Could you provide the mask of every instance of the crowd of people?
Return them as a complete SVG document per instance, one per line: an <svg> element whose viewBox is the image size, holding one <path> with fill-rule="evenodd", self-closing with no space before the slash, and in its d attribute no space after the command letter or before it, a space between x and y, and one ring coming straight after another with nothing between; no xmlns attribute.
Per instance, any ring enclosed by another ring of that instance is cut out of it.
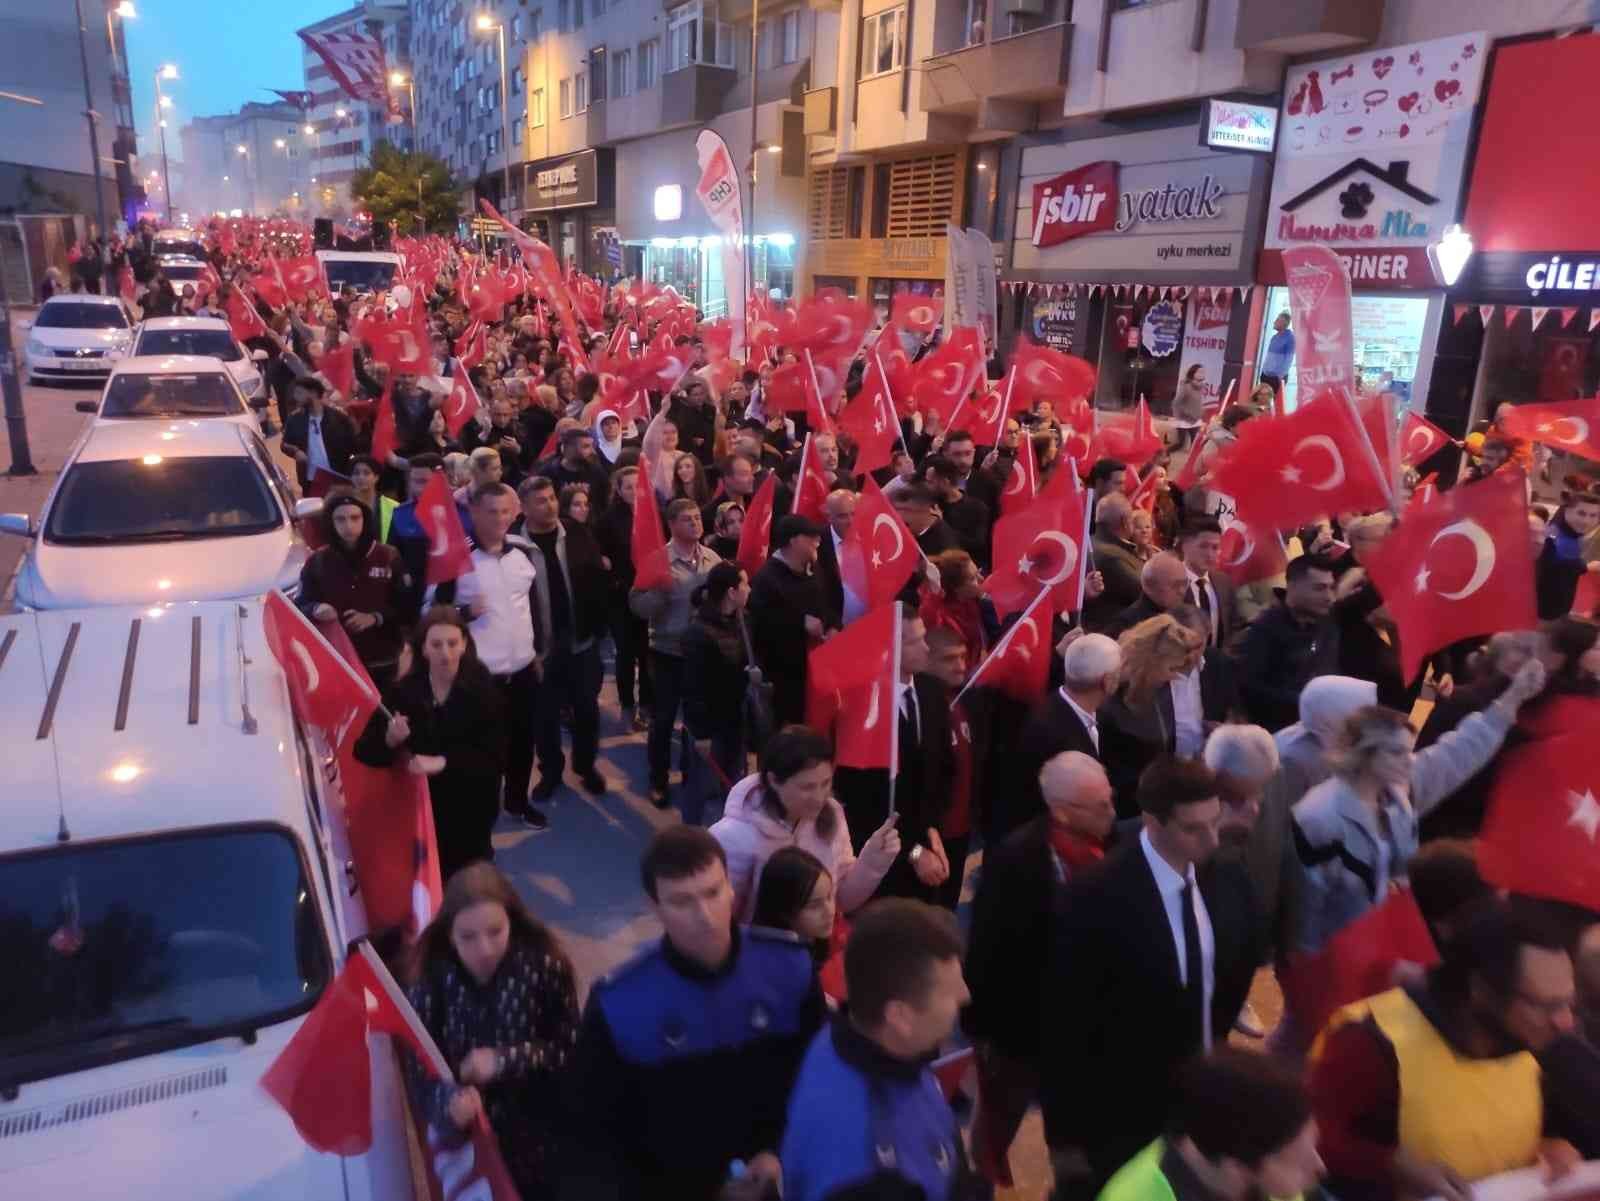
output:
<svg viewBox="0 0 1600 1201"><path fill-rule="evenodd" d="M473 334L453 251L430 290L412 289L433 341L429 373L390 373L352 331L372 299L351 293L257 307L285 435L302 487L330 495L297 601L312 619L341 623L386 700L356 746L364 762L406 765L428 778L445 898L409 964L412 1002L458 1072L454 1083L410 1076L414 1102L439 1130L461 1132L486 1114L525 1197L975 1198L1011 1181L1007 1154L1030 1107L1040 1106L1059 1198L1208 1201L1300 1196L1326 1177L1337 1196L1468 1198L1473 1180L1540 1162L1555 1174L1600 1151L1600 913L1496 889L1479 873L1473 841L1509 755L1600 718L1600 624L1572 611L1584 573L1599 570L1600 489L1574 477L1554 512L1530 504L1542 627L1492 632L1432 656L1428 688L1402 674L1396 628L1363 565L1396 527L1392 513L1341 513L1289 535L1280 577L1236 581L1219 564L1224 535L1209 468L1271 403L1271 388L1199 427L1188 398L1174 441L1144 462L1074 461L1066 395L1005 420L992 447L928 414L905 414L891 464L858 474L853 443L776 404L771 378L793 355L718 374L696 329L669 339L692 356L687 373L642 413L612 405L586 362L630 319L614 296L599 327L565 329L529 294L481 325L483 357L463 368L459 345ZM678 812L644 852L640 886L665 936L620 970L580 991L564 952L492 864L496 822L548 829L569 776L592 797L616 787L596 757L607 644L623 721L647 737L650 800ZM806 726L808 654L868 612L842 563L866 479L882 489L926 560L899 597L898 773L841 764L831 732ZM1002 499L1025 447L1040 480L1081 468L1093 524L1081 611L1057 615L1048 687L1029 704L968 680L1007 631L985 591ZM1414 898L1437 957L1395 960L1330 1013L1302 972L1399 894ZM418 500L442 471L471 546L471 572L432 586ZM957 1044L975 1048L978 1103L965 1138L928 1065ZM643 587L633 555L637 505L659 510L665 563ZM819 521L792 512L807 435L827 491ZM744 524L769 477L777 500L758 568L742 552ZM1470 448L1467 488L1524 449L1491 429ZM1269 1036L1247 1000L1263 968L1282 983L1286 1011ZM462 371L484 403L456 435L441 411ZM214 254L223 308L251 248ZM319 364L353 342L353 385L342 391ZM968 925L956 924L969 858L982 848ZM393 448L372 456L380 402L393 412ZM1191 454L1188 488L1167 478ZM863 387L858 354L842 391ZM937 339L907 339L914 360Z"/></svg>

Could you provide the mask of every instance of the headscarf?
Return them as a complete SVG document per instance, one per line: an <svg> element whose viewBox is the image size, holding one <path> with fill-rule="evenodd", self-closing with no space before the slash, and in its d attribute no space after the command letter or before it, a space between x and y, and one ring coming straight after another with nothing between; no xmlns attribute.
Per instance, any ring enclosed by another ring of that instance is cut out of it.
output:
<svg viewBox="0 0 1600 1201"><path fill-rule="evenodd" d="M1325 747L1332 746L1343 721L1358 709L1377 704L1377 686L1375 682L1339 675L1327 675L1314 678L1306 684L1299 698L1300 724Z"/></svg>
<svg viewBox="0 0 1600 1201"><path fill-rule="evenodd" d="M615 463L622 451L622 435L620 425L620 416L613 408L603 408L596 414L592 429L596 447L607 463ZM618 431L615 437L608 439L603 434L603 422L609 418L617 420L619 424Z"/></svg>

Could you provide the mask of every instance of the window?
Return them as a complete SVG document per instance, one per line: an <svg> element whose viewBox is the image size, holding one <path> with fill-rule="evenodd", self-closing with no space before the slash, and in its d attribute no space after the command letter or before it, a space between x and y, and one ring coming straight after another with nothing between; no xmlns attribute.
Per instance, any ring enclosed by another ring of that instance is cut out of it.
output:
<svg viewBox="0 0 1600 1201"><path fill-rule="evenodd" d="M514 39L521 39L523 36L523 16L519 14L512 18L510 29L510 36Z"/></svg>
<svg viewBox="0 0 1600 1201"><path fill-rule="evenodd" d="M523 140L523 126L521 120L512 125L512 141L514 145L520 145Z"/></svg>
<svg viewBox="0 0 1600 1201"><path fill-rule="evenodd" d="M864 20L860 64L860 78L864 79L901 70L904 65L906 8L900 7L878 13Z"/></svg>
<svg viewBox="0 0 1600 1201"><path fill-rule="evenodd" d="M787 64L797 62L799 58L800 30L800 11L796 9L783 14L781 21L780 63Z"/></svg>
<svg viewBox="0 0 1600 1201"><path fill-rule="evenodd" d="M610 96L614 99L632 95L634 91L633 56L632 50L620 49L613 52L611 62Z"/></svg>
<svg viewBox="0 0 1600 1201"><path fill-rule="evenodd" d="M542 8L528 14L528 41L538 41L543 35Z"/></svg>
<svg viewBox="0 0 1600 1201"><path fill-rule="evenodd" d="M703 17L701 0L671 10L668 21L668 60L666 70L673 71L695 64L715 65L732 68L734 61L734 34L731 26L712 17Z"/></svg>
<svg viewBox="0 0 1600 1201"><path fill-rule="evenodd" d="M524 84L523 73L523 68L519 66L513 69L510 82L511 92L514 96L522 93Z"/></svg>
<svg viewBox="0 0 1600 1201"><path fill-rule="evenodd" d="M659 68L659 39L649 39L638 46L638 87L640 92L655 87Z"/></svg>
<svg viewBox="0 0 1600 1201"><path fill-rule="evenodd" d="M573 115L572 94L572 82L570 78L566 78L559 81L559 113L562 118L569 118Z"/></svg>
<svg viewBox="0 0 1600 1201"><path fill-rule="evenodd" d="M585 112L589 107L589 78L586 71L578 71L574 77L574 106L576 112Z"/></svg>
<svg viewBox="0 0 1600 1201"><path fill-rule="evenodd" d="M558 0L558 28L563 31L569 30L572 26L570 13L572 0Z"/></svg>
<svg viewBox="0 0 1600 1201"><path fill-rule="evenodd" d="M280 528L284 520L263 473L251 459L240 454L228 456L175 457L151 465L140 459L79 461L64 474L50 509L44 540L53 544L108 544L253 535Z"/></svg>
<svg viewBox="0 0 1600 1201"><path fill-rule="evenodd" d="M585 16L585 7L584 0L572 0L572 25L574 29L583 27Z"/></svg>
<svg viewBox="0 0 1600 1201"><path fill-rule="evenodd" d="M540 127L544 125L546 120L545 99L544 88L531 90L529 97L529 126L534 127Z"/></svg>

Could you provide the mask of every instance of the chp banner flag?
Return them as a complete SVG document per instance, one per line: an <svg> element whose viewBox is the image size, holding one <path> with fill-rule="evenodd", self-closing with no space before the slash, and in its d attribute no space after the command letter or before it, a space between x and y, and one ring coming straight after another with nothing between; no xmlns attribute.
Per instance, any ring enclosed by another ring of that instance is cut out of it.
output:
<svg viewBox="0 0 1600 1201"><path fill-rule="evenodd" d="M891 603L872 610L809 652L807 678L807 724L822 732L833 731L836 738L836 764L842 766L889 769L893 776L897 766L898 699L895 687L900 675L900 604Z"/></svg>
<svg viewBox="0 0 1600 1201"><path fill-rule="evenodd" d="M1565 902L1593 910L1600 909L1600 764L1593 755L1593 732L1578 731L1534 740L1503 752L1503 766L1496 771L1485 821L1477 841L1479 868L1486 882L1518 893Z"/></svg>
<svg viewBox="0 0 1600 1201"><path fill-rule="evenodd" d="M1313 396L1332 388L1343 389L1351 395L1355 389L1351 295L1351 281L1342 260L1329 248L1320 244L1288 247L1282 254L1296 339L1294 360L1298 395Z"/></svg>
<svg viewBox="0 0 1600 1201"><path fill-rule="evenodd" d="M327 68L329 75L351 99L390 106L393 102L389 91L386 58L381 40L374 36L348 29L334 32L322 33L299 32L299 37Z"/></svg>
<svg viewBox="0 0 1600 1201"><path fill-rule="evenodd" d="M732 332L729 355L742 360L745 356L747 308L747 273L740 178L727 144L720 134L703 128L696 137L696 153L700 174L696 189L697 196L720 237L723 277Z"/></svg>
<svg viewBox="0 0 1600 1201"><path fill-rule="evenodd" d="M425 584L433 585L458 578L473 570L470 549L459 509L455 502L443 470L436 470L415 503L418 522L427 536L429 548L425 574Z"/></svg>
<svg viewBox="0 0 1600 1201"><path fill-rule="evenodd" d="M1532 629L1537 625L1532 548L1528 540L1526 482L1521 472L1507 466L1471 486L1454 488L1426 504L1407 509L1405 517L1365 564L1399 631L1403 678L1414 680L1427 654L1463 639L1500 630Z"/></svg>
<svg viewBox="0 0 1600 1201"><path fill-rule="evenodd" d="M959 226L947 221L945 228L947 247L944 288L945 300L945 328L950 331L963 326L972 327L980 332L979 342L982 346L983 317L979 295L980 283L977 260L979 249Z"/></svg>
<svg viewBox="0 0 1600 1201"><path fill-rule="evenodd" d="M1513 407L1499 423L1503 432L1511 436L1539 442L1551 448L1591 460L1600 460L1600 396L1561 403L1521 405Z"/></svg>
<svg viewBox="0 0 1600 1201"><path fill-rule="evenodd" d="M1412 409L1407 409L1399 434L1400 460L1403 467L1415 467L1444 447L1451 444L1453 440L1444 430Z"/></svg>
<svg viewBox="0 0 1600 1201"><path fill-rule="evenodd" d="M998 325L998 288L995 247L990 238L979 230L969 227L964 231L975 277L975 298L978 326L984 335L986 348L996 345Z"/></svg>
<svg viewBox="0 0 1600 1201"><path fill-rule="evenodd" d="M866 476L849 536L840 547L839 566L843 584L858 597L864 598L869 610L895 599L917 568L921 559L921 550L912 533L871 476Z"/></svg>
<svg viewBox="0 0 1600 1201"><path fill-rule="evenodd" d="M769 557L770 537L777 481L776 472L770 472L752 498L743 521L736 557L737 564L752 578Z"/></svg>

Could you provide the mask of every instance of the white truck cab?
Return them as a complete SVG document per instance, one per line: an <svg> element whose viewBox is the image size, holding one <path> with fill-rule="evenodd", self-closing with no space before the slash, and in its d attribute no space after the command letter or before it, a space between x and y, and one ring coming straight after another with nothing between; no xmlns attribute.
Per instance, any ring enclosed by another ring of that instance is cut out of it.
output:
<svg viewBox="0 0 1600 1201"><path fill-rule="evenodd" d="M390 252L364 251L318 250L315 255L322 266L329 295L336 296L347 283L361 295L391 290L401 267L401 256Z"/></svg>
<svg viewBox="0 0 1600 1201"><path fill-rule="evenodd" d="M6 820L0 827L0 951L9 981L0 990L0 1198L68 1197L81 1201L182 1197L188 1201L377 1201L414 1196L398 1063L386 1036L372 1036L374 1144L364 1156L340 1157L311 1150L258 1082L340 969L352 941L366 934L366 917L349 871L343 805L326 747L293 717L284 678L265 642L259 600L29 613L0 617L0 736L7 747Z"/></svg>

